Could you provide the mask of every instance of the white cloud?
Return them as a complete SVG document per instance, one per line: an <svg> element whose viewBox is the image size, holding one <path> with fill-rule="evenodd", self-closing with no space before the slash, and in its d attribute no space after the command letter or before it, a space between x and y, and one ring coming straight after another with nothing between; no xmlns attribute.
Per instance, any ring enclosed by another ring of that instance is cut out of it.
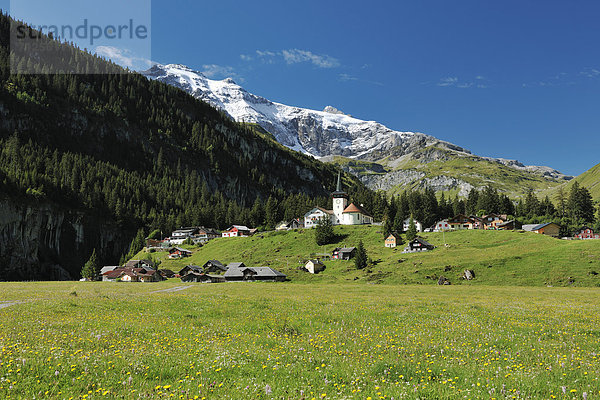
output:
<svg viewBox="0 0 600 400"><path fill-rule="evenodd" d="M341 81L345 82L350 81L356 81L359 79L355 77L345 73L343 73L338 75L338 79Z"/></svg>
<svg viewBox="0 0 600 400"><path fill-rule="evenodd" d="M600 76L600 70L595 68L586 68L585 70L580 73L580 75L582 75L588 78L599 78Z"/></svg>
<svg viewBox="0 0 600 400"><path fill-rule="evenodd" d="M243 82L245 80L241 76L237 74L233 68L229 66L223 66L215 64L204 64L201 71L206 77L213 79L217 79L232 78L239 81Z"/></svg>
<svg viewBox="0 0 600 400"><path fill-rule="evenodd" d="M453 86L458 82L458 78L456 77L445 77L447 78L442 78L438 84L438 86Z"/></svg>
<svg viewBox="0 0 600 400"><path fill-rule="evenodd" d="M155 63L148 59L135 56L129 49L123 49L111 46L98 46L95 51L98 56L104 57L123 67L138 71L148 69Z"/></svg>
<svg viewBox="0 0 600 400"><path fill-rule="evenodd" d="M320 68L335 68L341 66L340 62L336 58L326 55L319 55L307 50L297 49L288 49L286 50L278 51L276 52L268 50L257 50L255 51L257 59L258 59L264 63L272 64L278 61L283 61L288 64L309 63ZM243 54L239 57L245 61L251 61L255 58L249 55Z"/></svg>
<svg viewBox="0 0 600 400"><path fill-rule="evenodd" d="M340 66L340 62L336 59L330 56L326 55L318 55L306 50L294 49L284 50L282 52L284 59L288 64L292 64L305 62L309 62L316 66L320 68L334 68Z"/></svg>

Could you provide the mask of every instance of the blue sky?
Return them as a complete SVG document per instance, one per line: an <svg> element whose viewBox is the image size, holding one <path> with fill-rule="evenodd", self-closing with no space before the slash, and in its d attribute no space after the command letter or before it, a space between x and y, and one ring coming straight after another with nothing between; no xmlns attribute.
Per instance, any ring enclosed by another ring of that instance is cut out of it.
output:
<svg viewBox="0 0 600 400"><path fill-rule="evenodd" d="M282 103L316 109L331 105L359 118L378 121L395 130L423 132L468 148L475 154L517 159L527 164L548 165L575 176L600 162L600 2L595 0L561 1L486 1L344 1L230 1L153 0L152 5L152 60L161 63L181 63L203 72L213 79L232 77L249 91ZM7 8L6 0L0 0L0 7Z"/></svg>

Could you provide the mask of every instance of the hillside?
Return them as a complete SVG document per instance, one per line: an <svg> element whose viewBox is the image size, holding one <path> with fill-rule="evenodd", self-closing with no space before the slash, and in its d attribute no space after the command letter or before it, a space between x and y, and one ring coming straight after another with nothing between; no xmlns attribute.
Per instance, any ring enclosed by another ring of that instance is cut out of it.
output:
<svg viewBox="0 0 600 400"><path fill-rule="evenodd" d="M404 184L414 187L428 185L437 191L458 192L464 195L473 187L480 187L490 184L508 194L518 196L526 193L529 188L536 190L549 189L570 178L549 167L527 166L517 161L473 155L465 148L420 132L409 132L393 130L375 121L366 121L345 114L330 105L321 111L291 106L275 102L247 91L231 79L213 80L183 65L170 64L166 65L156 65L143 73L147 77L183 89L195 97L206 101L226 113L234 120L254 123L271 133L275 139L289 148L318 157L324 161L347 160L345 170L356 173L369 188L397 192ZM365 174L363 163L371 164ZM353 168L350 164L360 164L360 168ZM434 166L427 165L435 160Z"/></svg>
<svg viewBox="0 0 600 400"><path fill-rule="evenodd" d="M210 105L176 88L127 71L105 60L64 43L43 39L63 63L63 73L76 66L90 72L83 75L65 73L32 75L9 73L9 16L0 15L0 201L5 205L0 220L0 279L46 279L57 276L77 278L82 265L96 247L102 262L115 263L139 227L168 230L185 223L223 228L232 223L249 223L251 209L257 198L264 207L270 197L275 205L284 201L300 209L327 202L327 196L335 183L337 168L286 148L252 125L238 123ZM23 55L13 55L15 66L26 65L42 71L46 67L34 53ZM364 191L364 186L353 177L345 176L346 185Z"/></svg>
<svg viewBox="0 0 600 400"><path fill-rule="evenodd" d="M320 247L315 244L313 230L304 230L266 233L250 238L221 238L213 240L200 249L195 249L192 257L181 260L166 260L166 253L151 253L151 257L161 260L161 268L169 268L175 271L188 264L203 265L208 259L217 259L224 263L243 262L248 266L271 266L287 274L292 281L309 283L324 282L332 283L339 282L407 284L436 284L437 278L442 275L450 279L453 284L468 284L459 279L465 269L475 270L476 279L467 283L476 285L567 286L600 286L600 269L600 247L598 241L564 241L534 234L505 231L460 231L443 233L427 233L421 235L437 247L434 251L416 254L401 254L402 248L390 249L384 247L379 226L337 226L334 231L341 237L338 244ZM313 253L330 253L333 248L340 246L356 246L359 240L363 240L369 256L376 262L375 266L367 270L355 271L353 261L324 261L327 268L321 275L311 275L296 268ZM142 250L135 258L149 257L148 253ZM449 246L444 248L444 239Z"/></svg>
<svg viewBox="0 0 600 400"><path fill-rule="evenodd" d="M596 201L600 201L600 163L587 171L578 176L571 181L562 185L562 187L565 193L569 193L569 191L574 182L578 182L582 186L588 189L592 197ZM547 194L552 198L556 197L558 187L556 187L543 193L544 195Z"/></svg>
<svg viewBox="0 0 600 400"><path fill-rule="evenodd" d="M467 153L433 145L399 157L389 156L373 161L359 160L338 156L325 159L356 175L369 187L375 190L384 190L390 193L399 193L407 187L418 188L432 187L436 190L466 196L472 188L480 188L490 185L513 198L522 196L530 189L537 191L548 190L556 187L567 181L568 177L559 175L551 170L545 171L541 169L529 167L506 160L480 157Z"/></svg>

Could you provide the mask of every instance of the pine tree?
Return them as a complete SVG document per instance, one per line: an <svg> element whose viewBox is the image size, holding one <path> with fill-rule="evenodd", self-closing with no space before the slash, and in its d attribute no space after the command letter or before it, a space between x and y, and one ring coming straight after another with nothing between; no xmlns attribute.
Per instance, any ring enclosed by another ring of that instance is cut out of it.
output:
<svg viewBox="0 0 600 400"><path fill-rule="evenodd" d="M406 233L406 237L408 241L410 241L414 240L417 236L417 231L416 226L412 217L413 216L411 216L409 224L409 227Z"/></svg>
<svg viewBox="0 0 600 400"><path fill-rule="evenodd" d="M81 276L86 279L91 280L95 279L98 275L100 271L100 266L97 257L96 253L96 249L94 249L88 261L84 265L81 271Z"/></svg>
<svg viewBox="0 0 600 400"><path fill-rule="evenodd" d="M317 245L322 246L331 243L335 239L335 235L331 221L329 217L324 217L319 219L317 224L315 228L315 238Z"/></svg>
<svg viewBox="0 0 600 400"><path fill-rule="evenodd" d="M360 240L357 247L355 258L355 265L356 269L364 269L368 264L368 256L362 240Z"/></svg>

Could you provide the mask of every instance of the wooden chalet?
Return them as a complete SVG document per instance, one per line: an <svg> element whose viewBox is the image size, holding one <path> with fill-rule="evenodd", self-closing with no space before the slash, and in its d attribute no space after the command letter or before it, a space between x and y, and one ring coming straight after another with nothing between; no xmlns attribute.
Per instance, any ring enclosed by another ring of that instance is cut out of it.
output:
<svg viewBox="0 0 600 400"><path fill-rule="evenodd" d="M594 233L593 229L589 227L585 226L581 227L578 231L574 233L573 237L579 239L583 240L594 239L600 239L600 234Z"/></svg>
<svg viewBox="0 0 600 400"><path fill-rule="evenodd" d="M206 273L223 273L227 271L227 267L219 261L217 260L208 260L202 267Z"/></svg>
<svg viewBox="0 0 600 400"><path fill-rule="evenodd" d="M403 253L410 253L426 251L432 250L436 247L433 245L421 238L417 237L408 243L406 247L404 248Z"/></svg>
<svg viewBox="0 0 600 400"><path fill-rule="evenodd" d="M346 248L335 248L332 253L332 259L347 260L353 258L356 252L356 248L354 247L348 247Z"/></svg>
<svg viewBox="0 0 600 400"><path fill-rule="evenodd" d="M396 233L398 232L392 232L385 240L385 247L390 248L395 248L399 242L400 244L402 240L400 234Z"/></svg>

